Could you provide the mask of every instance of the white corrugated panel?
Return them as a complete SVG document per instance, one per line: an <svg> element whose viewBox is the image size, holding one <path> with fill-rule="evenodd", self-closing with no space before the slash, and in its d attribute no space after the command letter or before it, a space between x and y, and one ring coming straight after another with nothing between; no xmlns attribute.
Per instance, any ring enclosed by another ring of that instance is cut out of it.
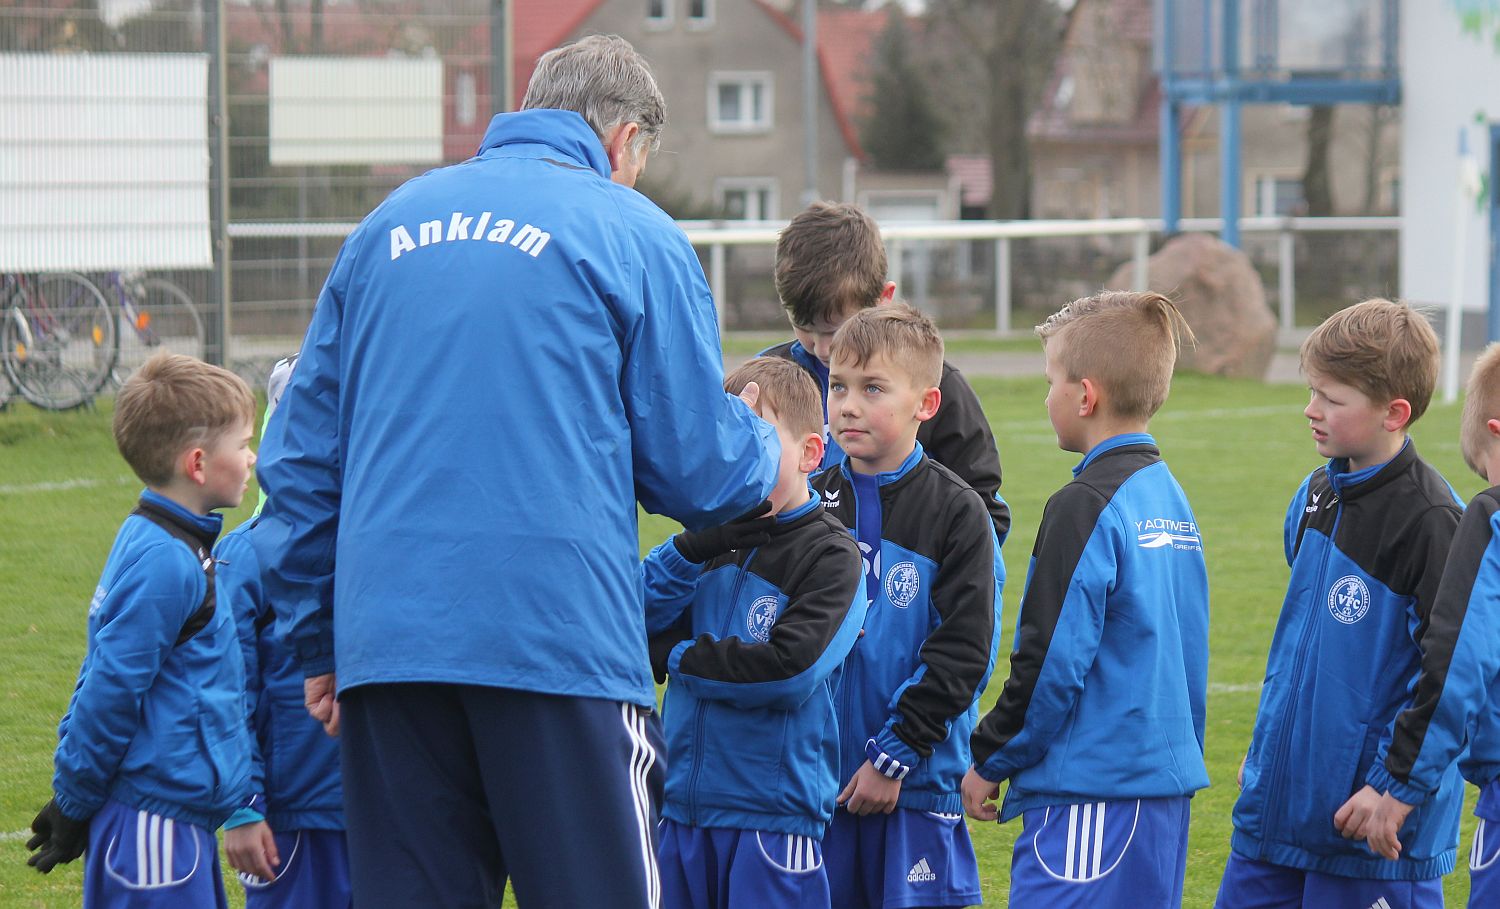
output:
<svg viewBox="0 0 1500 909"><path fill-rule="evenodd" d="M89 271L212 267L209 216L209 163L206 114L207 57L199 54L0 54L0 271Z"/></svg>
<svg viewBox="0 0 1500 909"><path fill-rule="evenodd" d="M374 164L379 163L439 163L442 159L442 61L436 59L312 57L273 57L270 62L270 163L274 165Z"/></svg>

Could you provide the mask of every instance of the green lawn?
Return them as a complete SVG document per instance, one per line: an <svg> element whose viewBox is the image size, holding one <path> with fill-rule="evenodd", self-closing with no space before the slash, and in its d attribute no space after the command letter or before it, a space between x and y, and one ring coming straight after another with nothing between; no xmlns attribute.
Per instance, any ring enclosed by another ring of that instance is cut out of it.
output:
<svg viewBox="0 0 1500 909"><path fill-rule="evenodd" d="M46 415L19 404L0 414L0 707L0 856L0 906L76 906L82 882L79 863L43 878L24 866L23 829L47 797L56 721L65 707L83 650L86 606L119 520L131 507L139 487L114 451L108 428L107 402L96 411ZM1213 786L1194 800L1185 906L1211 906L1227 852L1235 772L1250 734L1266 652L1287 577L1279 535L1286 502L1303 475L1318 463L1302 419L1303 388L1182 376L1153 428L1167 459L1192 501L1204 536L1213 591L1207 749ZM973 379L994 427L1005 471L1004 491L1016 519L1005 553L1011 578L1005 595L1007 632L1013 626L1028 556L1045 498L1067 480L1076 456L1057 451L1042 405L1045 389L1041 379ZM1435 405L1415 428L1419 447L1467 499L1483 484L1463 467L1457 444L1457 406ZM1018 826L972 825L988 905L1005 905L1010 847ZM642 551L672 532L671 522L647 516L642 523ZM1468 883L1461 850L1459 871L1448 878L1448 905L1463 905ZM227 516L227 527L245 519L249 505ZM1000 687L997 679L983 701L987 709ZM1465 813L1464 845L1472 834L1472 817ZM240 906L236 885L230 883L231 902Z"/></svg>

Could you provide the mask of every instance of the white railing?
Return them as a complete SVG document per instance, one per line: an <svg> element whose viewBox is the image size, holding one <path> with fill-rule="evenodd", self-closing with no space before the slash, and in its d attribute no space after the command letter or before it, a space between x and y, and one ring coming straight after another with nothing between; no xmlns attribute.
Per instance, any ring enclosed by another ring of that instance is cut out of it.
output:
<svg viewBox="0 0 1500 909"><path fill-rule="evenodd" d="M1151 240L1164 231L1161 219L1126 218L1098 220L910 222L881 224L881 231L891 249L891 279L902 285L902 248L908 241L991 241L994 245L996 276L994 295L995 330L1002 334L1011 332L1012 292L1011 245L1014 240L1072 237L1132 236L1136 290L1146 287ZM1302 232L1391 232L1399 230L1399 217L1261 217L1241 219L1241 233L1274 233L1278 235L1278 297L1280 324L1285 331L1295 326L1295 234ZM694 246L709 249L708 277L722 325L726 285L726 249L731 246L772 246L786 222L678 221ZM240 222L228 225L230 238L341 238L354 230L355 223ZM1223 224L1218 218L1192 218L1179 221L1181 232L1218 232Z"/></svg>

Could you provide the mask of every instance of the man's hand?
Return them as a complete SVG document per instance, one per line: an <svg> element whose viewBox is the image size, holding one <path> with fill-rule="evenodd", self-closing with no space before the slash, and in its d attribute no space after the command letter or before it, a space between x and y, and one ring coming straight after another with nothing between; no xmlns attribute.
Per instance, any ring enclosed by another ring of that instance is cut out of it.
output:
<svg viewBox="0 0 1500 909"><path fill-rule="evenodd" d="M1395 798L1388 793L1380 794L1371 786L1365 785L1345 802L1335 814L1334 821L1336 827L1344 837L1350 839L1363 838L1376 854L1393 861L1398 859L1402 848L1398 838L1399 829L1414 807Z"/></svg>
<svg viewBox="0 0 1500 909"><path fill-rule="evenodd" d="M745 404L758 414L760 413L757 407L760 390L758 383L752 381L747 383L738 396Z"/></svg>
<svg viewBox="0 0 1500 909"><path fill-rule="evenodd" d="M749 511L723 525L696 532L683 532L673 537L673 544L686 561L702 564L717 556L733 551L763 545L769 541L771 529L775 527L776 519L770 513L772 506L768 499Z"/></svg>
<svg viewBox="0 0 1500 909"><path fill-rule="evenodd" d="M236 827L225 831L224 838L224 849L230 865L238 871L253 875L265 881L272 881L275 877L275 867L280 865L279 855L271 828L264 820Z"/></svg>
<svg viewBox="0 0 1500 909"><path fill-rule="evenodd" d="M853 815L866 815L878 812L889 814L896 808L902 782L887 777L875 769L868 759L856 772L836 800Z"/></svg>
<svg viewBox="0 0 1500 909"><path fill-rule="evenodd" d="M305 707L313 718L322 724L326 733L333 738L339 734L339 707L336 697L336 675L331 673L305 678L304 683Z"/></svg>
<svg viewBox="0 0 1500 909"><path fill-rule="evenodd" d="M962 780L961 791L963 805L967 814L974 819L984 821L996 821L998 816L998 807L992 802L999 797L999 785L984 778L978 774L976 768L971 766Z"/></svg>
<svg viewBox="0 0 1500 909"><path fill-rule="evenodd" d="M58 864L68 863L81 856L87 847L89 820L80 821L66 816L57 804L53 798L44 807L32 822L31 829L35 835L28 840L26 848L33 853L26 863L42 873L47 874Z"/></svg>
<svg viewBox="0 0 1500 909"><path fill-rule="evenodd" d="M1248 752L1243 758L1238 770L1237 779L1238 788L1243 789L1244 785L1244 777L1245 767L1248 761Z"/></svg>

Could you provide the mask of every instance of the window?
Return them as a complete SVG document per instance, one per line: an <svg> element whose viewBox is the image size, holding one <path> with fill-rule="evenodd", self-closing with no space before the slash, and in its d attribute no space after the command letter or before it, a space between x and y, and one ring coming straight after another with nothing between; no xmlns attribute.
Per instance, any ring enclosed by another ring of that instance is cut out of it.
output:
<svg viewBox="0 0 1500 909"><path fill-rule="evenodd" d="M646 0L646 26L652 29L670 27L672 17L671 0Z"/></svg>
<svg viewBox="0 0 1500 909"><path fill-rule="evenodd" d="M687 24L690 29L704 29L709 27L713 24L714 14L714 0L688 0L687 9Z"/></svg>
<svg viewBox="0 0 1500 909"><path fill-rule="evenodd" d="M1280 216L1301 214L1305 208L1301 179L1271 176L1261 176L1256 179L1256 214L1260 216Z"/></svg>
<svg viewBox="0 0 1500 909"><path fill-rule="evenodd" d="M716 181L715 186L716 203L721 216L729 220L774 220L777 216L777 203L778 191L777 182L771 178L751 178L739 179L729 178Z"/></svg>
<svg viewBox="0 0 1500 909"><path fill-rule="evenodd" d="M768 131L773 126L772 95L772 78L770 73L715 73L710 77L708 104L710 130L723 133Z"/></svg>

